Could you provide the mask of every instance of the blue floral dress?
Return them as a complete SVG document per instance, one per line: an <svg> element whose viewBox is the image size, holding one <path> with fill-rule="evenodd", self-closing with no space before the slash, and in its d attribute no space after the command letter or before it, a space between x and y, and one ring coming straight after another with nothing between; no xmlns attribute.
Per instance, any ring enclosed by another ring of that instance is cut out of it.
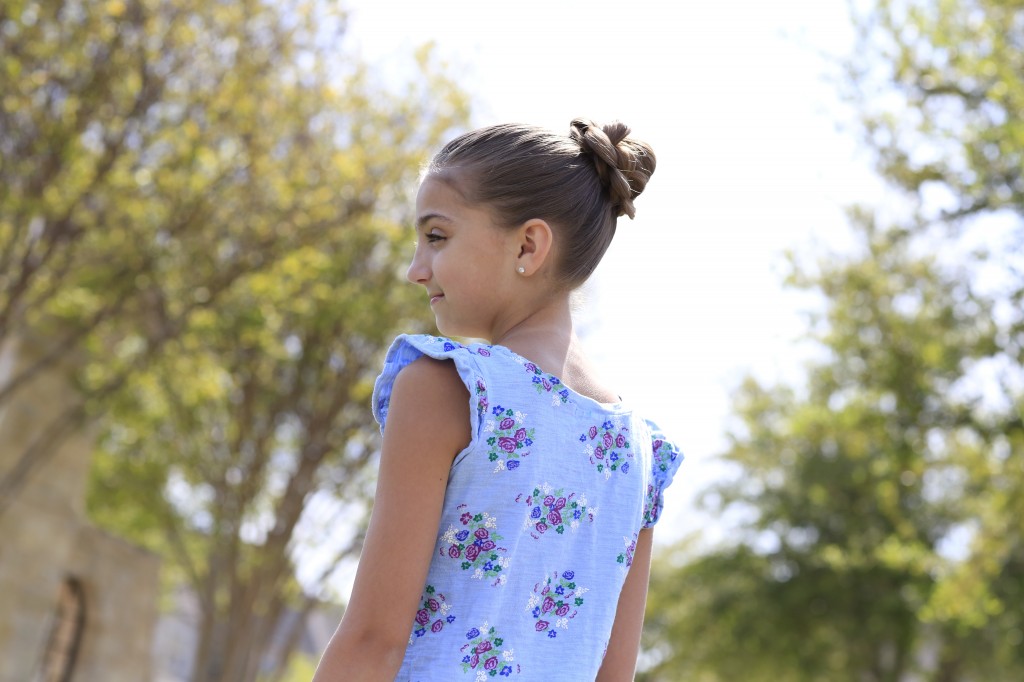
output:
<svg viewBox="0 0 1024 682"><path fill-rule="evenodd" d="M683 459L675 446L650 422L637 417L624 403L602 404L574 392L533 363L502 346L464 345L448 339L423 335L397 337L374 387L373 413L384 430L394 380L403 367L423 355L452 361L470 393L471 443L456 456L451 467L434 554L397 681L483 681L493 678L592 680L596 677L609 641L618 599L641 529L653 526L660 515L663 493Z"/></svg>

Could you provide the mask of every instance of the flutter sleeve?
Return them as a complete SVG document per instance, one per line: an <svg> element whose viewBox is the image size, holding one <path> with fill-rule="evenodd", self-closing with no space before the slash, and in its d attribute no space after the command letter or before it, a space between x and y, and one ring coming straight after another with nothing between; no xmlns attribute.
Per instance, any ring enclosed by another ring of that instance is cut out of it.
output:
<svg viewBox="0 0 1024 682"><path fill-rule="evenodd" d="M643 528L651 528L658 522L663 506L663 495L665 490L671 483L679 467L683 460L683 456L674 442L670 441L655 423L647 421L652 437L651 477L644 506L643 521Z"/></svg>
<svg viewBox="0 0 1024 682"><path fill-rule="evenodd" d="M487 380L483 361L486 348L467 346L446 338L426 335L400 335L395 339L386 356L382 372L377 378L374 386L372 402L373 414L383 433L386 422L394 383L400 371L421 356L427 356L435 359L452 361L469 394L470 416L473 443L479 438L483 417L488 407L487 390ZM430 402L424 402L423 409L430 409Z"/></svg>

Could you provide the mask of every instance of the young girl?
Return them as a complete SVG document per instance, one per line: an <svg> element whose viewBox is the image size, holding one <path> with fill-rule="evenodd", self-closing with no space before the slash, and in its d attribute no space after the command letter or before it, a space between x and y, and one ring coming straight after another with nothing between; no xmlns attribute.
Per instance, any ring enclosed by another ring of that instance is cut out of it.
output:
<svg viewBox="0 0 1024 682"><path fill-rule="evenodd" d="M400 336L391 347L374 391L373 411L384 432L375 504L348 608L320 663L314 682L379 680L478 681L505 677L523 680L632 680L637 655L647 588L653 526L659 515L663 492L682 460L675 447L598 378L573 331L569 294L590 276L611 242L619 215L634 216L633 203L654 171L655 157L649 145L627 137L629 129L620 122L601 127L577 118L566 136L523 125L497 125L465 134L444 147L428 166L417 197L417 246L407 277L425 288L441 334L489 341L466 344L431 336Z"/></svg>

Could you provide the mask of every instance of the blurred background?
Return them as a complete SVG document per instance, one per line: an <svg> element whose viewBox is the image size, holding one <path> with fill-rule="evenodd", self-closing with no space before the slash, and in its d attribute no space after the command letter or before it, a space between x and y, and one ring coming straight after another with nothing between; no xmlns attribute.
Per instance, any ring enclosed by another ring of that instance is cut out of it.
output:
<svg viewBox="0 0 1024 682"><path fill-rule="evenodd" d="M566 131L573 116L623 120L657 151L658 170L578 304L578 327L613 385L675 438L687 455L659 525L638 681L998 682L1024 679L1024 6L1021 0L816 0L692 3L523 0L513 5L447 0L428 4L379 0L0 0L0 682L296 682L307 679L344 609L373 492L378 435L369 410L370 391L387 346L397 333L434 330L422 293L404 282L418 172L433 151L461 130L518 120Z"/></svg>

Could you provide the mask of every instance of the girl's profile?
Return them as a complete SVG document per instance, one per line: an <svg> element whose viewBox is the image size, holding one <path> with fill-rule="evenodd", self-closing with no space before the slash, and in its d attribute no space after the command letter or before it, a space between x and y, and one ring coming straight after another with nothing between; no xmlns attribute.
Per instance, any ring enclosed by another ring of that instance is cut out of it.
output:
<svg viewBox="0 0 1024 682"><path fill-rule="evenodd" d="M375 385L372 410L383 431L377 495L349 606L318 667L314 682L361 680L632 680L644 613L654 524L660 516L663 495L682 459L674 443L601 379L574 333L569 295L591 276L612 241L619 216L634 217L634 203L655 170L655 153L619 122L603 126L576 118L566 135L527 125L497 125L462 134L437 153L423 175L416 206L417 247L406 277L423 288L441 336L401 335L394 341Z"/></svg>

